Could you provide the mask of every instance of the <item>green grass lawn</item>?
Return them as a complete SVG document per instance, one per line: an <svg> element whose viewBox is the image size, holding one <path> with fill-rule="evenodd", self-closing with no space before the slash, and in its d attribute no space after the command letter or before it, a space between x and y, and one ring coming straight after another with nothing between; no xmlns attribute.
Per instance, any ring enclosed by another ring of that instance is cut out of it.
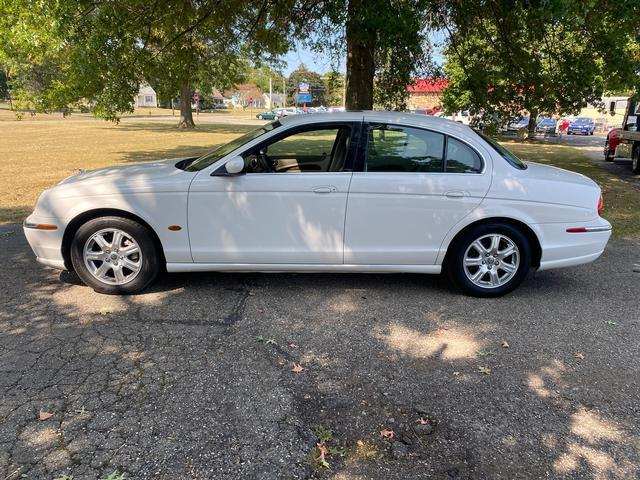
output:
<svg viewBox="0 0 640 480"><path fill-rule="evenodd" d="M4 177L0 185L0 222L18 222L30 213L39 193L80 169L91 169L126 163L201 154L256 127L240 125L201 123L196 130L178 130L173 121L124 121L119 125L91 119L55 121L5 121L0 124L0 163ZM605 201L605 217L612 222L616 237L640 239L640 189L629 182L611 174L592 163L577 149L564 145L506 142L506 146L523 159L552 165L582 173L594 179L603 189Z"/></svg>

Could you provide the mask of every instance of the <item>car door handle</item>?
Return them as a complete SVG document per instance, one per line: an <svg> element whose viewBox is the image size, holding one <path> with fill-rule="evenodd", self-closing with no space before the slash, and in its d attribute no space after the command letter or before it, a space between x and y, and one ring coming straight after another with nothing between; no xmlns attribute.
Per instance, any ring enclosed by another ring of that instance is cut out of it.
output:
<svg viewBox="0 0 640 480"><path fill-rule="evenodd" d="M314 187L313 190L315 193L322 194L331 193L337 191L337 188L334 186L317 186L319 187Z"/></svg>
<svg viewBox="0 0 640 480"><path fill-rule="evenodd" d="M451 198L461 198L465 196L465 192L458 190L453 190L451 191L447 191L445 194L446 197Z"/></svg>

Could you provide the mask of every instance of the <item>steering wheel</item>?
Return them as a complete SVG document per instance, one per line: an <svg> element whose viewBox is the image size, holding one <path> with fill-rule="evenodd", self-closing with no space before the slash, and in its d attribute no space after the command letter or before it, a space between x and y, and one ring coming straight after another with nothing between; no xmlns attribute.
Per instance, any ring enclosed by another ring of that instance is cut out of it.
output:
<svg viewBox="0 0 640 480"><path fill-rule="evenodd" d="M266 172L272 173L276 171L272 163L268 157L266 148L258 150L256 156L263 170Z"/></svg>

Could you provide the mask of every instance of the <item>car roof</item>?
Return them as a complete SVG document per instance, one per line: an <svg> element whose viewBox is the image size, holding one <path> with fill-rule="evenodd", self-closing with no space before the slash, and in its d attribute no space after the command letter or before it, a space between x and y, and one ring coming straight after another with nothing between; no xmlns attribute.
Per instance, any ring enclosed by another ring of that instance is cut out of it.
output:
<svg viewBox="0 0 640 480"><path fill-rule="evenodd" d="M334 112L292 115L280 119L280 123L284 126L289 126L329 122L345 122L362 121L376 123L380 123L397 124L442 130L468 135L472 130L461 123L438 117L426 115L419 115L411 113L384 111L349 111L345 112Z"/></svg>

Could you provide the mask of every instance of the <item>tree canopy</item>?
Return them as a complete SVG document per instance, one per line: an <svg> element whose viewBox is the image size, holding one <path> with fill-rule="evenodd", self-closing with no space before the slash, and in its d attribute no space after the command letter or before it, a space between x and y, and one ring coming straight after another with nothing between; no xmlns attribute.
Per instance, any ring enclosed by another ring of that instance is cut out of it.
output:
<svg viewBox="0 0 640 480"><path fill-rule="evenodd" d="M208 91L212 85L222 88L231 84L241 75L244 58L257 58L267 61L288 51L290 38L297 32L290 22L295 18L299 23L306 15L295 0L257 3L250 0L172 0L163 2L134 0L112 2L107 0L61 0L54 2L33 2L29 0L5 0L0 15L0 61L5 67L21 102L40 111L63 110L81 100L91 100L97 115L107 119L117 119L118 113L132 110L132 100L141 83L154 83L160 86L160 95L173 96L179 91L181 102L181 123L186 126L193 126L190 104L195 86Z"/></svg>
<svg viewBox="0 0 640 480"><path fill-rule="evenodd" d="M466 0L458 4L452 2L441 12L448 34L445 71L451 80L444 96L444 107L450 111L466 109L487 114L486 118L505 120L526 110L530 115L529 132L535 130L535 121L538 114L560 114L575 113L587 103L597 102L605 92L622 88L629 88L638 81L639 49L630 18L638 18L638 4L624 0L613 2L607 0L582 2L579 9L572 3L561 0L542 2L523 2L515 0Z"/></svg>

